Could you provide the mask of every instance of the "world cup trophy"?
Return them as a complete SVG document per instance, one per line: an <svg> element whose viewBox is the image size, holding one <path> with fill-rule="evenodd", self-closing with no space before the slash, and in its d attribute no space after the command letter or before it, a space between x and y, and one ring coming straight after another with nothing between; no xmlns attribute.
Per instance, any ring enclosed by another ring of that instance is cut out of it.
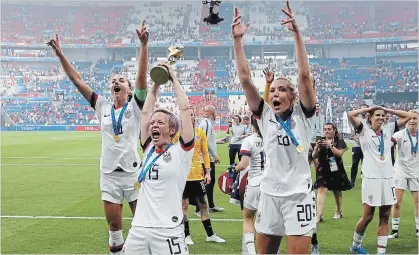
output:
<svg viewBox="0 0 419 255"><path fill-rule="evenodd" d="M151 79L158 85L166 84L169 79L169 73L168 69L160 64L157 64L156 66L151 69L150 73ZM170 64L171 65L175 64L178 60L183 59L184 55L184 47L181 45L175 45L168 48L169 53L168 54L168 60Z"/></svg>

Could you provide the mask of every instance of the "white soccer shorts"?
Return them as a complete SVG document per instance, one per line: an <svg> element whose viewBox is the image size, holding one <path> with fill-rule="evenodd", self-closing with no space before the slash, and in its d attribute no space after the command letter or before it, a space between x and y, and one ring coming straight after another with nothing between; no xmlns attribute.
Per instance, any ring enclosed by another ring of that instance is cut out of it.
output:
<svg viewBox="0 0 419 255"><path fill-rule="evenodd" d="M139 171L131 173L122 171L114 171L110 173L100 173L100 185L102 196L102 200L117 204L123 204L125 198L129 203L138 199L138 190L134 190L134 185L137 181L139 175Z"/></svg>
<svg viewBox="0 0 419 255"><path fill-rule="evenodd" d="M392 178L374 178L362 177L362 203L373 207L377 207L387 205L394 205L396 202L395 190L393 186L393 182Z"/></svg>
<svg viewBox="0 0 419 255"><path fill-rule="evenodd" d="M293 235L302 236L309 236L311 237L316 227L316 206L315 208L316 199L314 191L310 191L308 194L301 193L283 197L272 196L261 192L260 199L256 216L255 228L258 233L269 235L282 236L289 236Z"/></svg>
<svg viewBox="0 0 419 255"><path fill-rule="evenodd" d="M394 177L394 186L396 189L407 190L412 191L410 192L415 192L419 191L419 178L402 178Z"/></svg>
<svg viewBox="0 0 419 255"><path fill-rule="evenodd" d="M130 230L121 253L122 255L159 254L189 254L188 248L184 240L184 225L182 224L177 227L169 229L165 228L150 228L138 227L132 226Z"/></svg>
<svg viewBox="0 0 419 255"><path fill-rule="evenodd" d="M260 186L253 186L247 185L245 191L243 204L244 208L255 211L257 210L260 198L261 191L260 190Z"/></svg>

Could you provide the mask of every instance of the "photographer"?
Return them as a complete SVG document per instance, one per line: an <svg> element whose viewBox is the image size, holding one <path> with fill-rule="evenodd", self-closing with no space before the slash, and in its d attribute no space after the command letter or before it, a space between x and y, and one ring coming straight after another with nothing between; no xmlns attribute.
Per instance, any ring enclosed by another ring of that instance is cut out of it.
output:
<svg viewBox="0 0 419 255"><path fill-rule="evenodd" d="M346 174L342 158L344 153L347 149L345 141L340 137L336 127L333 123L326 123L324 126L324 137L318 137L316 144L313 150L313 159L318 159L319 163L316 169L316 181L314 186L317 190L317 221L323 221L323 208L326 194L328 190L332 190L336 201L336 211L333 219L339 219L343 217L342 210L342 191L349 190L352 186Z"/></svg>

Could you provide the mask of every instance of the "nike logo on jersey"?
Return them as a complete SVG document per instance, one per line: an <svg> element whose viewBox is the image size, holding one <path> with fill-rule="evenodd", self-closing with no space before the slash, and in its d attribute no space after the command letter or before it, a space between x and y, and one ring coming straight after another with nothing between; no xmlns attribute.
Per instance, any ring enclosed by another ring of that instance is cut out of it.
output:
<svg viewBox="0 0 419 255"><path fill-rule="evenodd" d="M105 118L110 116L110 114L105 114L104 116Z"/></svg>
<svg viewBox="0 0 419 255"><path fill-rule="evenodd" d="M309 223L304 224L303 222L301 225L301 227L305 227L309 225Z"/></svg>

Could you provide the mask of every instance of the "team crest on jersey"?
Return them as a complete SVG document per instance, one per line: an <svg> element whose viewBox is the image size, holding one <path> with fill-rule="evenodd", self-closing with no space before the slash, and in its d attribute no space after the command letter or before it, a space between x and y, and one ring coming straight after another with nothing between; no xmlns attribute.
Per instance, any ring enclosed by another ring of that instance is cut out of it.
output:
<svg viewBox="0 0 419 255"><path fill-rule="evenodd" d="M128 109L127 109L124 114L124 116L127 120L128 119L131 117L131 111Z"/></svg>
<svg viewBox="0 0 419 255"><path fill-rule="evenodd" d="M170 151L168 151L164 153L163 156L163 161L167 163L171 161L172 159L172 157Z"/></svg>
<svg viewBox="0 0 419 255"><path fill-rule="evenodd" d="M369 195L368 198L372 203L373 200L373 196L371 195Z"/></svg>

